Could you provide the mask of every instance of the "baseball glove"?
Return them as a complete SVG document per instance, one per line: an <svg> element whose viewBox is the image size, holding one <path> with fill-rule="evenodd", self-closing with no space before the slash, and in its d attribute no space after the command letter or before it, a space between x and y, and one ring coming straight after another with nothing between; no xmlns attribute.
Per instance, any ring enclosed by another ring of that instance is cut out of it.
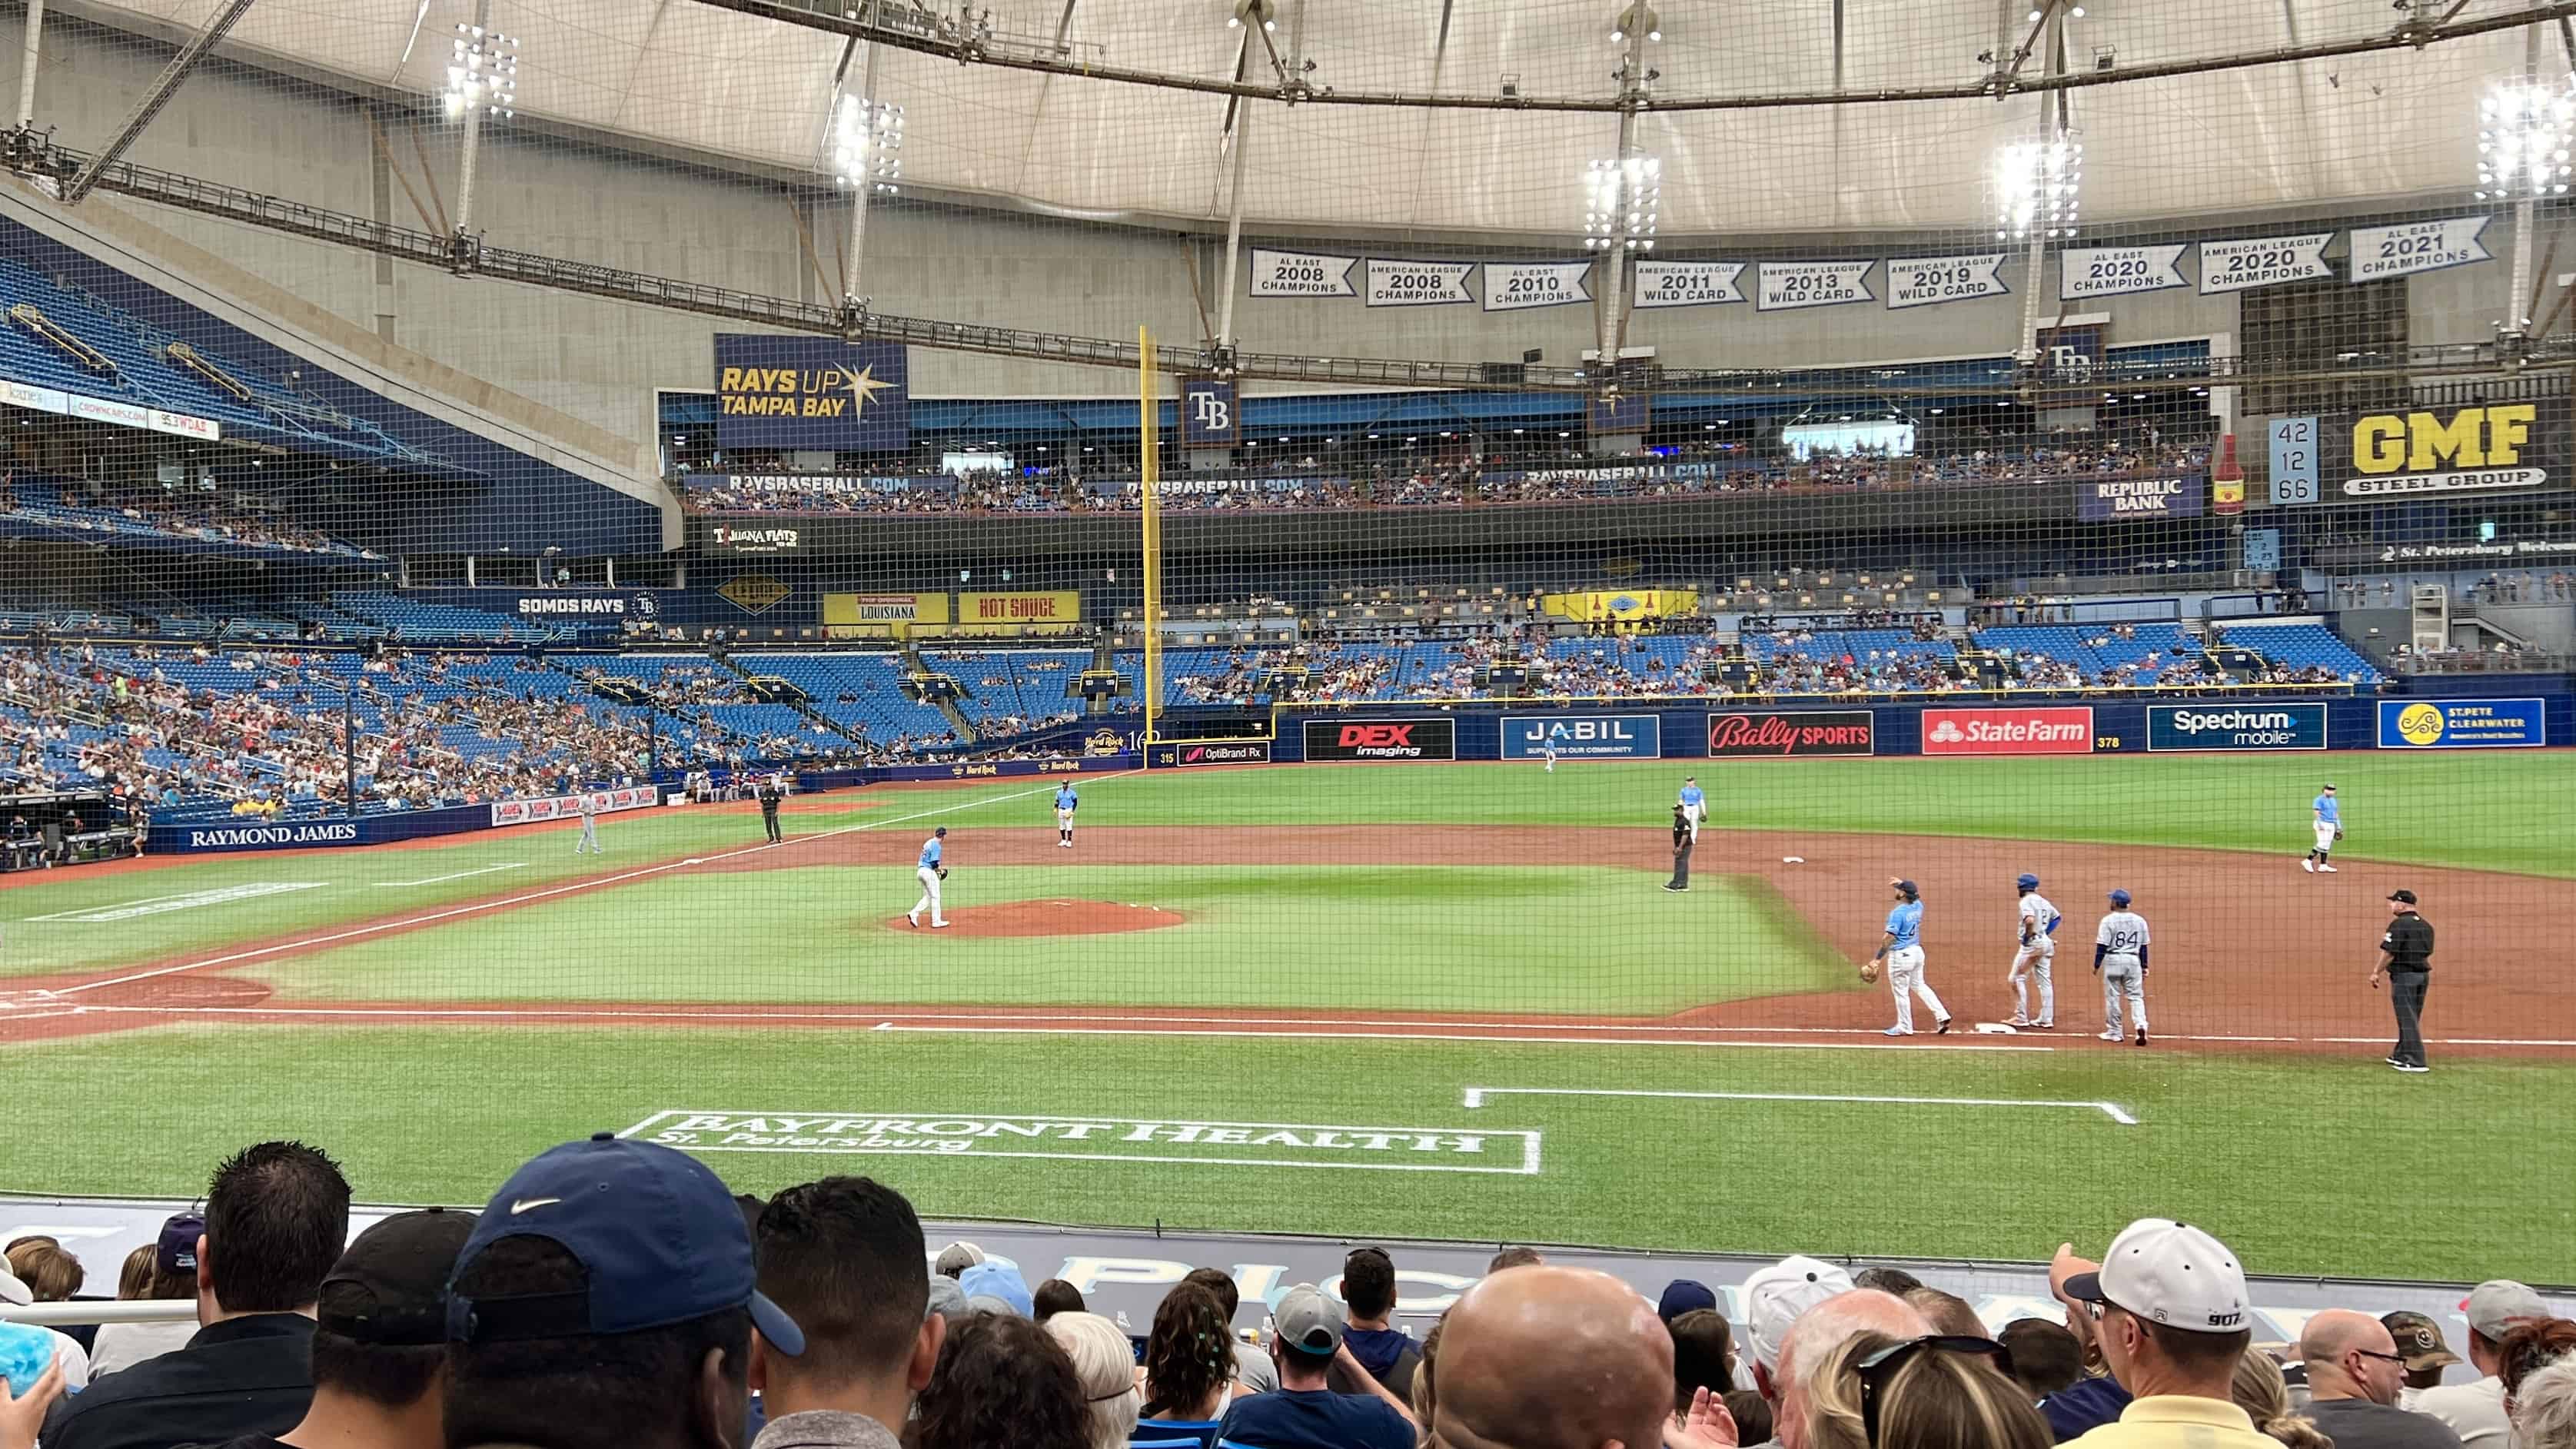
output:
<svg viewBox="0 0 2576 1449"><path fill-rule="evenodd" d="M948 868L942 866L937 869L937 875L943 881L948 878L950 872Z"/></svg>
<svg viewBox="0 0 2576 1449"><path fill-rule="evenodd" d="M2342 828L2338 826L2335 830L2333 838L2338 842L2344 838L2344 832Z"/></svg>
<svg viewBox="0 0 2576 1449"><path fill-rule="evenodd" d="M1875 983L1879 977L1879 963L1874 958L1861 963L1858 969L1861 980L1866 983Z"/></svg>

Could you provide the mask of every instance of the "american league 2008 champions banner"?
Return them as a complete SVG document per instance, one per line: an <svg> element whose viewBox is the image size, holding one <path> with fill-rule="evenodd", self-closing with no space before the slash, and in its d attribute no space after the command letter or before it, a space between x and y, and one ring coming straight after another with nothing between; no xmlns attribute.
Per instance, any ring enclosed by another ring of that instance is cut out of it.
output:
<svg viewBox="0 0 2576 1449"><path fill-rule="evenodd" d="M836 339L762 334L715 334L717 443L724 448L868 452L894 451L909 447L908 352L900 343L847 343Z"/></svg>
<svg viewBox="0 0 2576 1449"><path fill-rule="evenodd" d="M1365 304L1372 307L1468 304L1475 300L1466 287L1466 277L1478 264L1467 262L1425 262L1368 258L1366 265Z"/></svg>

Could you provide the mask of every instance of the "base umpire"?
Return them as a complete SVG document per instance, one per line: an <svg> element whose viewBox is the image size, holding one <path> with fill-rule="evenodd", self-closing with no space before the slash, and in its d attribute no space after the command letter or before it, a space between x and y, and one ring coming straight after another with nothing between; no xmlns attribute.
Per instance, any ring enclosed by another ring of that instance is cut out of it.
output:
<svg viewBox="0 0 2576 1449"><path fill-rule="evenodd" d="M2392 918L2380 944L2381 956L2369 976L2369 986L2378 990L2384 973L2387 978L2398 1030L2397 1042L2386 1062L2400 1072L2421 1073L2429 1071L2420 1032L2420 1019L2429 984L2429 960L2434 948L2434 928L2417 912L2418 898L2411 889L2397 889L2388 898Z"/></svg>

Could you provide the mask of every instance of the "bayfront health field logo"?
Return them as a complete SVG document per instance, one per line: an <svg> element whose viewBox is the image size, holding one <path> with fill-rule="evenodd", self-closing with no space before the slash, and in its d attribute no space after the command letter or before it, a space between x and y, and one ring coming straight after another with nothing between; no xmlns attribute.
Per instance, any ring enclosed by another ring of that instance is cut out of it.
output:
<svg viewBox="0 0 2576 1449"><path fill-rule="evenodd" d="M2089 754L2094 750L2094 719L2091 707L2028 707L1928 710L1923 714L1923 754L1931 755Z"/></svg>
<svg viewBox="0 0 2576 1449"><path fill-rule="evenodd" d="M742 1152L842 1155L934 1155L1521 1175L1536 1175L1541 1167L1541 1134L1536 1131L1104 1118L1100 1117L866 1110L846 1112L751 1112L662 1109L620 1134L697 1153Z"/></svg>

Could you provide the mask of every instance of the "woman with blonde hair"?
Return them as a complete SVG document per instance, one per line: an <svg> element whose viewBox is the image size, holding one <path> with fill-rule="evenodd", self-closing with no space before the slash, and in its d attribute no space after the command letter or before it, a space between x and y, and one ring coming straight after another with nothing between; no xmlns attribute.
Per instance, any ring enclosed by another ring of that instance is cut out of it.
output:
<svg viewBox="0 0 2576 1449"><path fill-rule="evenodd" d="M2231 1399L2249 1415L2258 1431L2294 1449L2333 1449L2333 1442L2310 1418L2292 1413L2286 1380L2281 1368L2267 1352L2249 1345L2240 1356L2231 1383Z"/></svg>
<svg viewBox="0 0 2576 1449"><path fill-rule="evenodd" d="M1064 1311L1051 1315L1042 1329L1065 1350L1075 1369L1087 1407L1091 1449L1124 1449L1137 1425L1140 1402L1133 1348L1126 1334L1110 1320L1086 1311Z"/></svg>
<svg viewBox="0 0 2576 1449"><path fill-rule="evenodd" d="M1886 1333L1862 1330L1832 1349L1808 1371L1802 1366L1801 1380L1806 1388L1806 1429L1804 1442L1811 1449L1870 1449L1863 1411L1858 1362L1902 1342Z"/></svg>

